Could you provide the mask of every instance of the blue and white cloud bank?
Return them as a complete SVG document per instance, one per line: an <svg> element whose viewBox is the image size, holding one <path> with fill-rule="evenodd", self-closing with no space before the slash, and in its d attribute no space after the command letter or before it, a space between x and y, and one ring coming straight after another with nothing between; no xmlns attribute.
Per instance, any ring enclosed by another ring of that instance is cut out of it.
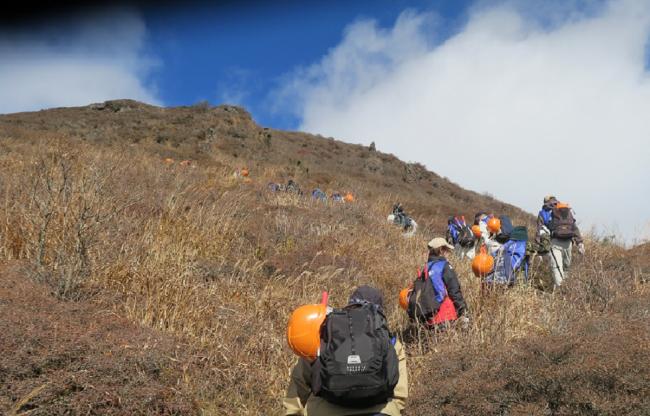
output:
<svg viewBox="0 0 650 416"><path fill-rule="evenodd" d="M540 25L534 11L522 12L517 4L503 3L474 9L463 28L443 41L436 41L436 16L405 11L391 28L379 28L374 21L358 21L347 28L340 44L329 51L319 62L291 73L281 89L284 105L288 105L302 120L301 129L354 142L376 142L379 149L412 161L416 161L466 187L490 194L536 213L545 194L553 194L572 205L584 230L594 227L598 233L616 233L630 243L650 237L650 79L647 69L650 32L650 2L615 1L587 14L574 9Z"/></svg>

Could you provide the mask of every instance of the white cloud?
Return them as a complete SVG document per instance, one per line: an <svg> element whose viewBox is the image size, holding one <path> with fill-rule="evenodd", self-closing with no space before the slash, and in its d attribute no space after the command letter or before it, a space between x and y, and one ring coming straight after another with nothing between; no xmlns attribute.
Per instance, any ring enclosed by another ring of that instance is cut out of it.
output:
<svg viewBox="0 0 650 416"><path fill-rule="evenodd" d="M36 110L49 107L83 105L109 99L130 98L155 104L159 102L154 88L145 82L156 62L143 54L146 31L143 19L132 9L116 8L108 10L98 10L90 14L72 16L64 21L52 22L46 26L10 31L0 31L0 113Z"/></svg>
<svg viewBox="0 0 650 416"><path fill-rule="evenodd" d="M347 30L341 43L311 67L296 71L280 91L285 103L295 103L294 109L302 121L301 129L354 142L376 142L379 149L422 164L470 189L485 191L536 214L544 195L552 193L573 205L583 228L622 233L627 241L644 237L640 230L650 217L650 78L646 70L646 48L650 34L650 2L625 1L608 3L597 12L581 15L577 10L545 26L509 3L474 10L462 30L442 42L431 42L436 33L426 23L427 18L409 11L402 14L392 29L381 29L372 21L355 22Z"/></svg>
<svg viewBox="0 0 650 416"><path fill-rule="evenodd" d="M218 82L217 91L217 101L223 103L250 107L250 97L254 90L260 88L260 79L257 71L236 66L230 66L222 79Z"/></svg>

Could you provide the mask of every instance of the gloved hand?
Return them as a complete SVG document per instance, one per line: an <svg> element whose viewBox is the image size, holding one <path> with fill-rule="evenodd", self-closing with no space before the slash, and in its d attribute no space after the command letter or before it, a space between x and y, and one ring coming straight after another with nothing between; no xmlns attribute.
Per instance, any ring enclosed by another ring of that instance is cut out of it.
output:
<svg viewBox="0 0 650 416"><path fill-rule="evenodd" d="M586 254L585 253L585 248L584 243L580 243L579 245L578 243L578 252L582 255Z"/></svg>

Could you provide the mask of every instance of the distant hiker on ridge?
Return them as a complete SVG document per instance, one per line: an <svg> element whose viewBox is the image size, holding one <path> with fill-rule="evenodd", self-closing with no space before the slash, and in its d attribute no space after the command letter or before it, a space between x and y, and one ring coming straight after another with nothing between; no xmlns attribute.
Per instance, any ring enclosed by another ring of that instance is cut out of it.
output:
<svg viewBox="0 0 650 416"><path fill-rule="evenodd" d="M312 192L312 198L317 200L326 201L327 199L327 194L324 192L319 188L315 188Z"/></svg>
<svg viewBox="0 0 650 416"><path fill-rule="evenodd" d="M286 192L294 193L300 195L304 194L298 185L293 179L289 179L285 188Z"/></svg>

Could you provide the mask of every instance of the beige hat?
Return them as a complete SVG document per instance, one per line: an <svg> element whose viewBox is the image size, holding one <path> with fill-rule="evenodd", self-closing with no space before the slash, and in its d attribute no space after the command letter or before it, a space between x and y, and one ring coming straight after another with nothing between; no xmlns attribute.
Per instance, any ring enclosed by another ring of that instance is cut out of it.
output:
<svg viewBox="0 0 650 416"><path fill-rule="evenodd" d="M452 250L454 249L454 246L450 245L444 238L440 237L435 237L437 238L433 238L428 244L428 247L434 249L438 249L442 247L446 247Z"/></svg>

